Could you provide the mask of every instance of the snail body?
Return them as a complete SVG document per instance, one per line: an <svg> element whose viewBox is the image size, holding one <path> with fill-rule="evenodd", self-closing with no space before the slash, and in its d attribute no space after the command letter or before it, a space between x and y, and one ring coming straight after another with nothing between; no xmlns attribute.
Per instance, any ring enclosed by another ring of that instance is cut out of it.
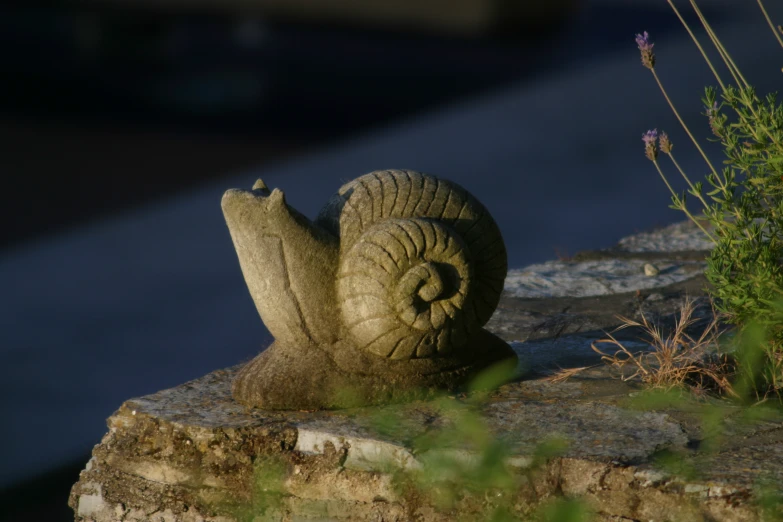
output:
<svg viewBox="0 0 783 522"><path fill-rule="evenodd" d="M248 288L262 318L276 341L240 371L232 386L235 399L248 405L277 409L346 407L341 388L353 388L363 405L415 396L423 390L453 388L487 365L516 358L506 343L482 329L498 305L507 269L506 251L500 231L485 207L459 185L411 170L375 171L345 184L333 195L313 222L287 205L282 191L269 191L260 179L251 191L230 190L223 196L222 206Z"/></svg>

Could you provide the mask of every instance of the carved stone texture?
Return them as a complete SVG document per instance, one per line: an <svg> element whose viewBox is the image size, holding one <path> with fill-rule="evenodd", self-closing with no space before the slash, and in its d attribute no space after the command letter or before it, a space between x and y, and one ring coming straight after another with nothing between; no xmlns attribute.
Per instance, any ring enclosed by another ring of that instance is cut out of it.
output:
<svg viewBox="0 0 783 522"><path fill-rule="evenodd" d="M326 204L314 222L288 206L280 189L270 191L260 179L250 191L232 189L225 193L221 203L247 286L261 316L276 341L241 370L232 386L234 398L245 405L270 409L328 409L406 400L460 387L479 372L497 363L516 364L516 355L505 342L483 329L498 305L507 271L507 257L502 235L487 209L459 185L413 171L389 170L372 172L344 185Z"/></svg>

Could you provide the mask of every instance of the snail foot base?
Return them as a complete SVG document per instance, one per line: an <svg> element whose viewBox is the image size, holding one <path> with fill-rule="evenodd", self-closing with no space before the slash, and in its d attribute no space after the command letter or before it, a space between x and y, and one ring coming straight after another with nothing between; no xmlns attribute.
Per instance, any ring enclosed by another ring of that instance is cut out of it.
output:
<svg viewBox="0 0 783 522"><path fill-rule="evenodd" d="M466 384L481 371L501 362L516 364L516 355L506 342L485 330L480 330L468 343L461 354L451 357L395 361L367 354L341 342L327 347L292 345L276 341L242 368L232 383L232 395L235 400L247 406L273 410L307 410L336 409L392 403L428 398L440 392L458 389Z"/></svg>

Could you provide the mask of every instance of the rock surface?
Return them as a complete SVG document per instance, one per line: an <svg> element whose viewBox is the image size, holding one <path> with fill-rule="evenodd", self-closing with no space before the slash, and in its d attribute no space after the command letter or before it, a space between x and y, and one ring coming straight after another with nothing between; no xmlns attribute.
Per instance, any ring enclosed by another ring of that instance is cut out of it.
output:
<svg viewBox="0 0 783 522"><path fill-rule="evenodd" d="M689 278L673 280L664 275L696 267L706 252L645 250L645 242L661 241L649 235L625 240L613 250L580 254L576 260L546 264L547 285L539 285L543 270L530 267L517 273L487 328L508 341L520 359L520 378L481 398L471 393L387 407L342 410L277 412L246 408L231 399L230 383L238 368L220 370L175 388L125 402L108 421L109 429L73 488L69 502L78 521L172 521L309 520L445 521L471 515L482 521L502 495L467 493L448 509L436 506L431 498L405 481L439 459L470 465L487 458L486 450L469 438L439 438L437 445L421 443L438 434L465 431L462 413L472 420L468 432L490 433L504 451L503 463L520 482L508 504L521 517L559 496L576 497L595 510L597 520L676 520L761 521L763 484L783 482L783 416L763 410L752 422L740 411L715 400L645 403L650 398L630 375L601 363L560 382L546 377L555 369L600 363L589 345L619 323L616 314L657 319L666 329L687 295L702 297L706 282L697 268ZM648 345L629 329L616 333L631 351L648 349ZM704 298L698 301L696 330L712 317ZM681 224L678 245L691 246L697 232ZM542 459L542 442L563 440L559 450ZM579 282L581 272L587 280L615 280L607 288ZM597 289L575 297L558 287ZM658 276L644 276L645 262L661 268ZM539 296L544 286L549 289L550 297ZM705 406L720 414L705 416ZM628 267L637 267L641 277L633 275Z"/></svg>

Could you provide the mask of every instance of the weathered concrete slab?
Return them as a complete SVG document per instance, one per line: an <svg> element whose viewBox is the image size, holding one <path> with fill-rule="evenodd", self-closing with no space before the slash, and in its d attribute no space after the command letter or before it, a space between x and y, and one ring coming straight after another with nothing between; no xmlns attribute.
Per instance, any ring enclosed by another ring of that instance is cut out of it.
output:
<svg viewBox="0 0 783 522"><path fill-rule="evenodd" d="M639 290L647 290L688 280L704 271L705 262L660 262L653 264L643 260L627 260L611 259L579 262L555 261L532 265L522 269L510 270L505 283L505 293L507 297L532 298L567 297L583 297L618 294ZM650 266L657 275L646 275L645 268Z"/></svg>
<svg viewBox="0 0 783 522"><path fill-rule="evenodd" d="M711 250L713 245L693 222L688 220L676 223L654 230L640 233L621 239L616 246L616 250L638 253L651 252L706 251Z"/></svg>
<svg viewBox="0 0 783 522"><path fill-rule="evenodd" d="M690 222L681 222L650 233L642 233L627 237L610 249L579 252L569 260L552 261L509 271L501 301L487 328L507 341L523 341L558 337L569 334L590 333L592 338L619 325L618 315L637 319L643 313L649 318L663 321L663 326L672 325L674 315L681 307L685 299L705 296L708 283L703 274L707 253L709 244L703 241L701 231ZM703 299L694 314L706 320L711 317L710 305ZM621 338L632 339L641 333L633 329L620 333ZM647 275L644 268L649 264L657 268L657 275ZM668 233L673 233L672 244L666 243Z"/></svg>
<svg viewBox="0 0 783 522"><path fill-rule="evenodd" d="M109 420L109 430L73 490L70 502L79 520L199 520L224 521L240 519L239 513L259 503L253 479L270 456L280 460L285 500L270 520L306 520L318 514L321 520L448 520L449 516L425 509L393 487L393 470L417 468L427 453L417 453L413 440L436 427L449 427L451 409L441 403L421 402L395 406L385 413L403 420L394 433L381 433L376 426L377 409L318 412L273 413L243 408L230 399L230 381L236 370L221 370L181 386L127 402ZM654 466L655 456L665 450L695 461L701 457L693 444L703 436L689 411L640 411L628 406L629 397L639 391L638 385L610 378L607 368L598 368L559 384L538 379L512 383L499 389L478 410L487 427L513 449L507 464L523 472L530 467L537 445L556 434L569 442L563 454L547 463L529 486L545 497L560 492L580 496L596 506L603 520L615 518L673 520L673 514L691 514L690 520L758 520L750 499L759 476L783 481L783 418L768 418L761 424L735 427L732 436L742 440L705 456L712 465L701 469L700 477L684 480ZM470 458L471 448L455 446L436 449ZM457 404L467 399L457 397L446 400Z"/></svg>
<svg viewBox="0 0 783 522"><path fill-rule="evenodd" d="M672 325L674 317L686 299L699 299L695 315L706 321L711 315L711 308L705 297L708 283L703 274L699 273L684 281L656 288L598 296L580 297L522 298L504 295L495 313L486 328L507 341L524 341L556 337L571 334L592 332L596 335L603 331L611 330L621 323L618 316L640 319L642 312L649 318L662 321L663 326ZM641 333L631 328L620 333L621 338L634 338Z"/></svg>

